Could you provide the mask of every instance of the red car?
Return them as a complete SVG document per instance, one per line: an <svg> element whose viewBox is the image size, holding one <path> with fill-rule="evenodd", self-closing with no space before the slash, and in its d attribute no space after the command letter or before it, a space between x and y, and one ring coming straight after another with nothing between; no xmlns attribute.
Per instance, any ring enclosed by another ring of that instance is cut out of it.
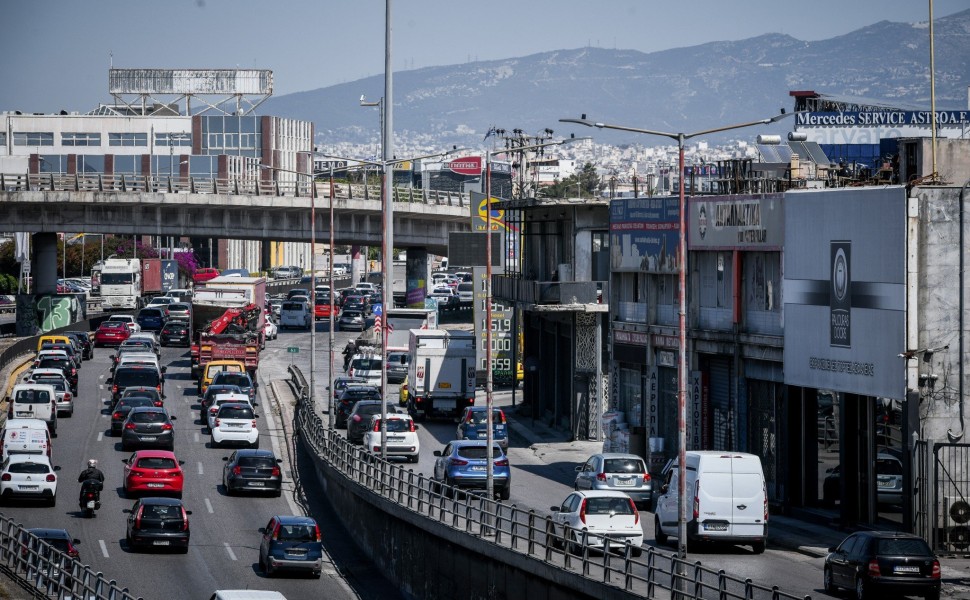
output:
<svg viewBox="0 0 970 600"><path fill-rule="evenodd" d="M158 450L140 450L135 452L125 461L123 486L126 495L147 492L151 495L168 494L174 494L177 498L182 498L184 479L182 465L185 461L179 461L173 452Z"/></svg>
<svg viewBox="0 0 970 600"><path fill-rule="evenodd" d="M193 282L196 284L200 284L217 277L220 275L220 271L215 268L198 268L193 275Z"/></svg>
<svg viewBox="0 0 970 600"><path fill-rule="evenodd" d="M333 310L332 306L329 301L329 298L316 298L314 309L315 320L329 319Z"/></svg>
<svg viewBox="0 0 970 600"><path fill-rule="evenodd" d="M106 346L110 345L117 346L127 340L131 336L131 331L127 325L123 322L115 321L106 321L99 326L95 333L95 346Z"/></svg>

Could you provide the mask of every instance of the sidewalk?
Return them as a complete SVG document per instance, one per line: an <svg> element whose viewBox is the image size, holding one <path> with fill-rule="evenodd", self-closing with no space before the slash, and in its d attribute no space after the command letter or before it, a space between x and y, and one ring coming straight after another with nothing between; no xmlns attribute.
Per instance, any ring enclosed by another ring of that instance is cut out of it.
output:
<svg viewBox="0 0 970 600"><path fill-rule="evenodd" d="M511 390L501 389L493 392L493 403L505 412L511 436L524 445L532 448L536 456L548 464L559 466L560 472L549 474L557 479L571 478L571 465L578 465L589 456L602 451L602 442L570 441L568 433L550 428L542 422L517 413L522 397L520 391L516 390L516 407L512 406ZM797 516L770 515L768 548L791 550L810 557L821 559L828 555L828 548L840 544L851 532L824 523L826 515L803 511ZM940 556L945 584L951 589L950 596L956 598L970 598L970 558ZM823 563L819 560L819 571Z"/></svg>

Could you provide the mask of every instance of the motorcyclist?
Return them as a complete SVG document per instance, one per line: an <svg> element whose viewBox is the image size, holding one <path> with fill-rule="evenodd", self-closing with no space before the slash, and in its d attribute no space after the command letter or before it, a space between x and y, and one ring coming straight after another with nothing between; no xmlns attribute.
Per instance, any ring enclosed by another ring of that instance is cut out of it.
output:
<svg viewBox="0 0 970 600"><path fill-rule="evenodd" d="M355 344L351 341L349 341L342 352L344 359L344 371L346 371L349 366L351 360L356 350Z"/></svg>
<svg viewBox="0 0 970 600"><path fill-rule="evenodd" d="M78 480L81 484L79 495L79 506L86 509L91 507L86 506L85 494L94 493L95 509L100 507L100 492L103 488L104 479L104 475L97 467L97 460L90 459L87 464L87 468L79 475Z"/></svg>
<svg viewBox="0 0 970 600"><path fill-rule="evenodd" d="M89 459L87 463L87 468L81 472L78 478L78 482L83 482L87 480L94 479L102 483L105 481L104 473L97 468L98 461L94 459Z"/></svg>

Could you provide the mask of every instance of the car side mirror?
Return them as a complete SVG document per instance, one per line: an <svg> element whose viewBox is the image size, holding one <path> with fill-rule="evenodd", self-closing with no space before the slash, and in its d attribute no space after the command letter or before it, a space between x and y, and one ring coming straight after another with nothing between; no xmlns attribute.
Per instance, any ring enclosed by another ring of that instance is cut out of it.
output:
<svg viewBox="0 0 970 600"><path fill-rule="evenodd" d="M281 458L277 458L276 461L277 463L281 464L283 462Z"/></svg>
<svg viewBox="0 0 970 600"><path fill-rule="evenodd" d="M416 425L414 425L414 430L416 431L420 430L420 426Z"/></svg>
<svg viewBox="0 0 970 600"><path fill-rule="evenodd" d="M112 377L108 377L105 381L106 384L110 384L113 383L113 379Z"/></svg>
<svg viewBox="0 0 970 600"><path fill-rule="evenodd" d="M54 466L53 469L56 472L61 470L61 467L59 466Z"/></svg>
<svg viewBox="0 0 970 600"><path fill-rule="evenodd" d="M438 457L442 456L442 454L440 450L435 450L433 453L434 456Z"/></svg>
<svg viewBox="0 0 970 600"><path fill-rule="evenodd" d="M177 416L173 415L171 415L170 418L170 420L177 420Z"/></svg>
<svg viewBox="0 0 970 600"><path fill-rule="evenodd" d="M574 470L577 472L582 472L583 468L583 467L581 464L580 466L576 466Z"/></svg>
<svg viewBox="0 0 970 600"><path fill-rule="evenodd" d="M830 552L835 552L837 551L837 547L833 546L831 547L829 547L828 550Z"/></svg>
<svg viewBox="0 0 970 600"><path fill-rule="evenodd" d="M668 491L668 486L667 484L663 484L660 489L661 494L666 494Z"/></svg>
<svg viewBox="0 0 970 600"><path fill-rule="evenodd" d="M124 464L128 464L128 459L121 459L121 462Z"/></svg>
<svg viewBox="0 0 970 600"><path fill-rule="evenodd" d="M126 509L122 509L122 512L126 514L130 514L132 513L131 509L125 508Z"/></svg>
<svg viewBox="0 0 970 600"><path fill-rule="evenodd" d="M161 368L161 372L164 373L168 372L167 371L167 366L162 366Z"/></svg>
<svg viewBox="0 0 970 600"><path fill-rule="evenodd" d="M194 512L190 510L186 510L185 513L186 515L190 515Z"/></svg>
<svg viewBox="0 0 970 600"><path fill-rule="evenodd" d="M260 415L256 414L254 414L254 418L258 418L256 419L260 418Z"/></svg>
<svg viewBox="0 0 970 600"><path fill-rule="evenodd" d="M550 511L555 512L559 512L560 508L559 506L551 506L550 509Z"/></svg>
<svg viewBox="0 0 970 600"><path fill-rule="evenodd" d="M184 465L185 463L185 461L184 460L180 460L178 461L179 465Z"/></svg>
<svg viewBox="0 0 970 600"><path fill-rule="evenodd" d="M72 540L72 543L76 545L81 543L80 539L74 538Z"/></svg>
<svg viewBox="0 0 970 600"><path fill-rule="evenodd" d="M266 530L265 527L261 527L257 529L257 531L258 533L265 534Z"/></svg>
<svg viewBox="0 0 970 600"><path fill-rule="evenodd" d="M225 456L223 457L222 458L223 461L228 461L229 459L229 457L227 456Z"/></svg>

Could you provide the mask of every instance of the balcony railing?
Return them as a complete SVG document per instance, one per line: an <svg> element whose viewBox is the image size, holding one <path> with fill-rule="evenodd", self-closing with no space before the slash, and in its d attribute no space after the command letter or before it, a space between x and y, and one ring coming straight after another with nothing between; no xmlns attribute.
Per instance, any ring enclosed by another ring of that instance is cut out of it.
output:
<svg viewBox="0 0 970 600"><path fill-rule="evenodd" d="M496 299L502 299L513 302L538 305L550 305L595 304L599 303L599 290L602 290L602 295L608 297L607 282L576 282L540 281L530 280L504 275L493 275L493 294Z"/></svg>

